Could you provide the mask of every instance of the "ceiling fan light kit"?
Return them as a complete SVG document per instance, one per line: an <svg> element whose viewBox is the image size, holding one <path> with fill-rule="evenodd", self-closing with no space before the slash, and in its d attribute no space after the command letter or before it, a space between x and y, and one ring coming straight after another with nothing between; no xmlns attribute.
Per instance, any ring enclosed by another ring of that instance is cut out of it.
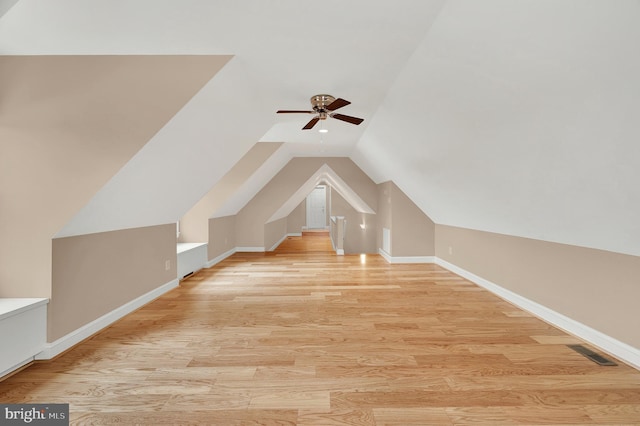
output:
<svg viewBox="0 0 640 426"><path fill-rule="evenodd" d="M336 98L330 95L324 94L312 96L310 100L312 106L312 110L278 110L277 113L295 113L318 114L313 118L301 129L306 130L312 129L320 120L325 120L329 117L357 125L364 121L363 119L333 112L334 111L350 104L350 102L341 98Z"/></svg>

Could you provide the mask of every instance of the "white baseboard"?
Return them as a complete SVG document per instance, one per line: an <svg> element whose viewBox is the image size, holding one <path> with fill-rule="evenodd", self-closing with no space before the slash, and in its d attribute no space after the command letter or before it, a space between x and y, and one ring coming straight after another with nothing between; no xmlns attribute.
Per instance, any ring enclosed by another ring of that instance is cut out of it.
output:
<svg viewBox="0 0 640 426"><path fill-rule="evenodd" d="M435 256L413 256L393 257L386 252L386 251L379 247L378 253L389 263L395 264L406 263L435 263Z"/></svg>
<svg viewBox="0 0 640 426"><path fill-rule="evenodd" d="M53 358L115 322L130 313L159 297L165 293L179 286L179 280L175 279L125 304L91 322L60 338L54 342L45 344L44 349L40 353L35 356L35 360L47 360Z"/></svg>
<svg viewBox="0 0 640 426"><path fill-rule="evenodd" d="M220 262L230 256L237 252L237 248L233 248L222 254L217 256L214 259L210 260L206 263L206 267L209 268Z"/></svg>
<svg viewBox="0 0 640 426"><path fill-rule="evenodd" d="M336 252L337 255L343 255L345 254L344 249L337 249Z"/></svg>
<svg viewBox="0 0 640 426"><path fill-rule="evenodd" d="M236 252L265 252L265 248L263 247L236 247Z"/></svg>
<svg viewBox="0 0 640 426"><path fill-rule="evenodd" d="M388 263L392 263L391 261L391 257L386 251L379 247L378 252Z"/></svg>
<svg viewBox="0 0 640 426"><path fill-rule="evenodd" d="M549 308L539 304L487 280L461 268L442 259L435 257L435 263L469 280L526 311L559 328L584 340L627 363L640 370L640 350L579 322L563 315Z"/></svg>
<svg viewBox="0 0 640 426"><path fill-rule="evenodd" d="M302 235L301 231L300 233L288 233L284 235L283 236L280 240L273 245L268 251L273 251L288 237L301 237Z"/></svg>
<svg viewBox="0 0 640 426"><path fill-rule="evenodd" d="M35 360L35 356L32 356L11 367L4 370L5 371L0 371L0 379L2 379L19 369Z"/></svg>
<svg viewBox="0 0 640 426"><path fill-rule="evenodd" d="M287 234L283 235L268 251L272 251L276 249L288 236Z"/></svg>

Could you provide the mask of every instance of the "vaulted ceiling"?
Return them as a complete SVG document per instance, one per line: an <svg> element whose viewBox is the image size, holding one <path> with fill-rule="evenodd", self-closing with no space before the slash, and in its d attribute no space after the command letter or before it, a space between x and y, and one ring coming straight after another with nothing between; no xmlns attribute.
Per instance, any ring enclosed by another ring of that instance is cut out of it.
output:
<svg viewBox="0 0 640 426"><path fill-rule="evenodd" d="M486 0L326 1L315 3L287 0L208 1L106 0L2 0L0 10L0 55L59 55L70 64L79 57L98 54L110 70L127 55L172 55L176 82L189 76L194 67L206 67L213 76L178 112L159 126L119 171L112 176L56 235L63 236L164 223L179 219L206 194L256 142L282 142L277 161L265 162L271 176L286 163L281 156L349 156L376 182L392 180L437 223L640 255L640 54L640 2L633 0ZM308 109L311 95L326 93L353 101L340 112L366 119L360 126L327 119L328 134L300 130L310 117L305 115L276 116L276 109ZM39 87L28 80L35 74L25 71L0 94L0 126L4 115L3 99L13 99L12 88ZM104 72L89 69L74 93L94 93L105 80ZM57 110L59 126L76 125L83 117L69 116L63 105ZM188 55L200 55L227 61L219 71L208 62L196 63ZM153 109L137 112L146 124ZM175 65L184 54L184 68ZM113 109L122 108L110 100Z"/></svg>

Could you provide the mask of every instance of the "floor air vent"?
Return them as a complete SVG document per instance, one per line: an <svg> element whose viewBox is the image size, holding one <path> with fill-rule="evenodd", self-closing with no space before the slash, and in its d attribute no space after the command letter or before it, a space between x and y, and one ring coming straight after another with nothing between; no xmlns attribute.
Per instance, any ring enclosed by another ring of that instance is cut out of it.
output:
<svg viewBox="0 0 640 426"><path fill-rule="evenodd" d="M604 357L585 347L581 345L566 345L570 348L591 360L600 365L605 366L616 366L618 364Z"/></svg>

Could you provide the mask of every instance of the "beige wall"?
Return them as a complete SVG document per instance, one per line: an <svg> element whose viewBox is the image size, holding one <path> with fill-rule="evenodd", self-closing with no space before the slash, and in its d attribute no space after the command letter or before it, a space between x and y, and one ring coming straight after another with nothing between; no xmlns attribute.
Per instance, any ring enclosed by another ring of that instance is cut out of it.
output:
<svg viewBox="0 0 640 426"><path fill-rule="evenodd" d="M180 242L207 242L209 234L208 224L211 217L282 144L278 143L256 143L213 187L209 192L180 219Z"/></svg>
<svg viewBox="0 0 640 426"><path fill-rule="evenodd" d="M225 64L229 57L188 56L150 56L0 56L0 91L2 98L2 111L0 118L0 224L0 297L51 297L51 239L132 156Z"/></svg>
<svg viewBox="0 0 640 426"><path fill-rule="evenodd" d="M331 216L344 216L346 221L345 232L343 244L344 254L377 253L376 239L377 227L375 214L368 214L357 212L336 190L331 190ZM365 223L365 230L360 227L361 223Z"/></svg>
<svg viewBox="0 0 640 426"><path fill-rule="evenodd" d="M392 230L391 235L391 247L392 251L391 255L395 257L412 256L435 256L435 223L423 212L391 181Z"/></svg>
<svg viewBox="0 0 640 426"><path fill-rule="evenodd" d="M177 278L175 224L162 225L55 239L52 244L53 258L52 296L48 309L48 341L52 342L81 327L105 314L150 291ZM170 270L164 269L167 259L170 263Z"/></svg>
<svg viewBox="0 0 640 426"><path fill-rule="evenodd" d="M270 251L274 245L286 236L287 232L287 217L265 224L264 227L265 251Z"/></svg>
<svg viewBox="0 0 640 426"><path fill-rule="evenodd" d="M435 256L435 223L411 201L392 181L378 184L378 204L377 219L378 223L377 236L378 247L382 249L382 228L389 228L391 235L391 249L389 255L396 257L429 256Z"/></svg>
<svg viewBox="0 0 640 426"><path fill-rule="evenodd" d="M306 226L306 200L298 205L287 217L287 233L301 233L303 226Z"/></svg>
<svg viewBox="0 0 640 426"><path fill-rule="evenodd" d="M311 157L309 158L294 158L236 215L237 245L243 247L265 247L264 232L264 225L274 212L284 204L323 164L327 164L370 206L375 209L377 202L377 189L374 182L348 158L335 158Z"/></svg>
<svg viewBox="0 0 640 426"><path fill-rule="evenodd" d="M382 236L383 232L383 228L392 229L392 196L391 189L392 185L391 181L378 184L378 199L377 222L377 234L376 239L378 248L383 248L383 240ZM387 253L390 255L393 253Z"/></svg>
<svg viewBox="0 0 640 426"><path fill-rule="evenodd" d="M209 219L209 223L208 230L209 234L208 241L208 260L212 260L217 257L235 248L236 246L236 216L227 216L225 217Z"/></svg>
<svg viewBox="0 0 640 426"><path fill-rule="evenodd" d="M640 348L640 334L638 330L638 301L640 297L640 258L633 256L586 248L441 225L436 225L436 256L509 290L571 318L636 348Z"/></svg>

